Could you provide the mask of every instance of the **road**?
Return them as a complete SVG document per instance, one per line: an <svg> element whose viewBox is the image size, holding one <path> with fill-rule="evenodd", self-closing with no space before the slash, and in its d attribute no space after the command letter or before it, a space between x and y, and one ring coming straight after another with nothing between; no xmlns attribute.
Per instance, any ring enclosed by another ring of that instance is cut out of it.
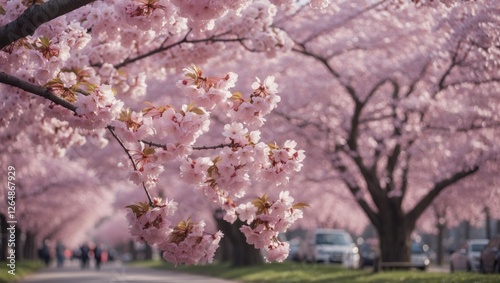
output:
<svg viewBox="0 0 500 283"><path fill-rule="evenodd" d="M236 283L231 281L208 277L186 274L165 270L158 270L126 266L119 264L113 264L103 265L100 271L92 269L81 270L77 265L66 266L62 268L50 267L34 274L25 277L22 283L103 283L112 282L129 283L133 282L148 283L152 282L177 283L231 283Z"/></svg>

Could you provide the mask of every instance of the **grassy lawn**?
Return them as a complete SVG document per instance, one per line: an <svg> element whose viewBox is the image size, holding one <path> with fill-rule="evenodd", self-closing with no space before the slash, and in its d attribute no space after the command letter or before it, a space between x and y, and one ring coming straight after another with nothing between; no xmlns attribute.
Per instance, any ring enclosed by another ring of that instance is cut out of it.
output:
<svg viewBox="0 0 500 283"><path fill-rule="evenodd" d="M458 272L453 274L441 273L435 273L416 271L386 271L374 274L369 270L347 270L335 265L291 263L271 264L250 267L232 268L227 264L217 264L202 266L193 266L187 267L183 266L175 267L169 264L159 261L134 262L130 265L160 269L165 269L205 275L233 280L243 282L269 282L276 283L311 282L324 283L328 282L343 283L390 283L394 282L417 283L453 283L457 282L476 283L496 283L500 282L500 275Z"/></svg>
<svg viewBox="0 0 500 283"><path fill-rule="evenodd" d="M8 273L10 269L5 262L0 262L0 283L9 282L13 282L21 280L25 276L34 272L44 266L41 261L21 261L16 263L15 276Z"/></svg>

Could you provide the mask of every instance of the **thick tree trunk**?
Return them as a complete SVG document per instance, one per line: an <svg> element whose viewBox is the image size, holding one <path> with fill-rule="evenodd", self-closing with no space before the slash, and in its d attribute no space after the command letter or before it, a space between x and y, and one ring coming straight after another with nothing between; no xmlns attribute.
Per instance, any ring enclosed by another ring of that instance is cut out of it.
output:
<svg viewBox="0 0 500 283"><path fill-rule="evenodd" d="M263 258L259 250L248 244L244 235L239 229L242 227L243 223L239 220L232 224L225 221L220 217L220 213L217 212L213 215L217 222L218 228L224 233L224 237L229 245L230 245L230 254L227 254L224 256L229 257L230 255L232 266L246 266L262 264L263 262Z"/></svg>
<svg viewBox="0 0 500 283"><path fill-rule="evenodd" d="M231 262L232 260L233 248L232 243L230 239L227 235L224 235L219 244L219 248L218 248L215 256L218 261L223 262ZM224 234L228 229L231 224L222 219L224 211L220 210L215 210L213 216L216 222L217 228L219 230L224 231Z"/></svg>
<svg viewBox="0 0 500 283"><path fill-rule="evenodd" d="M437 226L438 231L437 240L437 264L441 266L443 264L444 258L444 247L443 242L444 238L444 234L446 230L446 225L438 223Z"/></svg>
<svg viewBox="0 0 500 283"><path fill-rule="evenodd" d="M489 211L489 210L486 206L484 209L485 217L485 221L486 237L487 239L491 239L492 235L491 218Z"/></svg>
<svg viewBox="0 0 500 283"><path fill-rule="evenodd" d="M151 246L147 244L145 246L144 254L144 258L145 260L149 260L153 259L153 250Z"/></svg>
<svg viewBox="0 0 500 283"><path fill-rule="evenodd" d="M128 244L128 250L130 253L133 261L138 260L138 255L137 251L135 247L135 242L132 240L130 240Z"/></svg>
<svg viewBox="0 0 500 283"><path fill-rule="evenodd" d="M24 260L24 243L25 241L24 232L16 226L15 233L16 237L15 242L16 259L17 261L21 261Z"/></svg>
<svg viewBox="0 0 500 283"><path fill-rule="evenodd" d="M388 205L387 208L394 208L381 211L379 212L380 222L376 227L378 232L380 244L380 260L382 265L382 269L409 268L405 263L410 263L411 234L414 228L414 223L411 222L398 207L392 205Z"/></svg>
<svg viewBox="0 0 500 283"><path fill-rule="evenodd" d="M378 228L380 244L380 249L381 253L380 258L382 263L406 262L410 262L410 251L411 241L410 237L411 235L412 229L405 227L404 223L397 224L399 223L383 223L379 230Z"/></svg>
<svg viewBox="0 0 500 283"><path fill-rule="evenodd" d="M32 260L36 259L36 238L33 233L29 232L26 232L25 236L26 238L25 239L23 251L24 258L28 260Z"/></svg>
<svg viewBox="0 0 500 283"><path fill-rule="evenodd" d="M464 221L464 236L465 240L470 239L470 236L471 226L469 221Z"/></svg>

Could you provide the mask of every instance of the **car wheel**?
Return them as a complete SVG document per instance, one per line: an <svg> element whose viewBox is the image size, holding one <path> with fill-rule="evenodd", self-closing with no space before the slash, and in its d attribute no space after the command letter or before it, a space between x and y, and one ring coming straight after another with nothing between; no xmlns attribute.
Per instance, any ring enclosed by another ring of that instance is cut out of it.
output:
<svg viewBox="0 0 500 283"><path fill-rule="evenodd" d="M453 263L450 263L450 273L453 273L454 272L454 268Z"/></svg>

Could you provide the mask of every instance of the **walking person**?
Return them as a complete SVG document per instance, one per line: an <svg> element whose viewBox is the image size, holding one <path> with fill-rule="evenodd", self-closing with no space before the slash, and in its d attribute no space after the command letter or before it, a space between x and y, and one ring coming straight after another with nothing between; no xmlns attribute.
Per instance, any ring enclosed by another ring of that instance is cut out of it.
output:
<svg viewBox="0 0 500 283"><path fill-rule="evenodd" d="M89 263L89 255L90 249L87 243L85 243L80 247L81 257L80 255L81 264L81 268L84 269L88 267Z"/></svg>
<svg viewBox="0 0 500 283"><path fill-rule="evenodd" d="M47 239L43 241L42 245L43 246L39 248L38 253L39 258L44 262L46 267L48 267L50 263L50 258L49 242Z"/></svg>
<svg viewBox="0 0 500 283"><path fill-rule="evenodd" d="M56 250L57 266L59 267L63 267L65 258L65 248L61 241L58 241L56 245Z"/></svg>
<svg viewBox="0 0 500 283"><path fill-rule="evenodd" d="M101 244L96 244L94 249L95 265L96 269L99 270L100 268L102 257L102 249L100 245Z"/></svg>

